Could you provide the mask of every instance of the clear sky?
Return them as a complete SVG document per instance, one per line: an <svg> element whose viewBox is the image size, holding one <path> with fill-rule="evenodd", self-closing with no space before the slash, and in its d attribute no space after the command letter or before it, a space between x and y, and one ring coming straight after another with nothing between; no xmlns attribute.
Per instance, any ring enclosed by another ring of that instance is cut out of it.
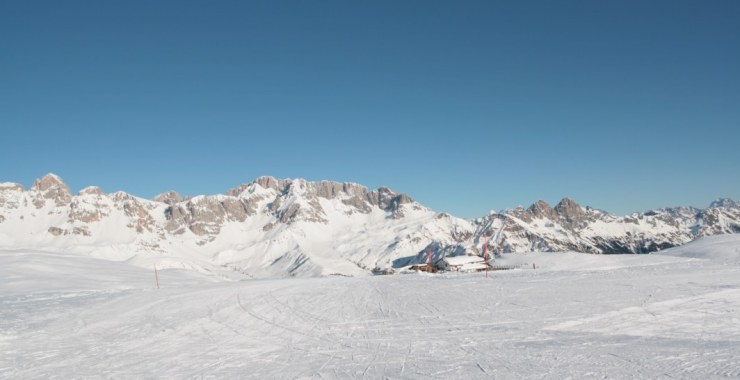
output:
<svg viewBox="0 0 740 380"><path fill-rule="evenodd" d="M703 207L716 197L740 198L740 1L274 1L3 1L0 11L0 180L28 184L49 171L60 175L75 191L93 183L108 191L123 190L145 198L170 189L189 195L219 193L261 175L358 182L370 187L387 186L406 193L434 209L469 218L542 199L554 204L563 196L618 214L664 206L691 205Z"/></svg>

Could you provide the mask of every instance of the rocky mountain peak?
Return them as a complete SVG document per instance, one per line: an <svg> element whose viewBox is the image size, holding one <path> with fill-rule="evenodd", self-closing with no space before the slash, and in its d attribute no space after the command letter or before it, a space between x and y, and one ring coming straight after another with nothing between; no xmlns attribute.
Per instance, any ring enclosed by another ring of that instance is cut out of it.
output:
<svg viewBox="0 0 740 380"><path fill-rule="evenodd" d="M259 194L264 192L264 190L273 190L280 194L290 192L291 186L294 192L305 185L306 181L299 179L279 179L269 176L261 176L248 183L240 185L232 189L228 190L226 194L230 196L241 197L247 197L255 193Z"/></svg>
<svg viewBox="0 0 740 380"><path fill-rule="evenodd" d="M103 190L99 187L95 186L88 186L78 192L78 195L96 195L100 196L104 194Z"/></svg>
<svg viewBox="0 0 740 380"><path fill-rule="evenodd" d="M171 205L178 203L182 201L180 194L175 191L171 190L160 194L155 197L154 200L158 202L161 202L166 204Z"/></svg>
<svg viewBox="0 0 740 380"><path fill-rule="evenodd" d="M394 217L401 217L403 213L395 213L402 204L414 202L408 195L397 193L386 187L382 187L372 192L366 187L355 183L347 182L323 181L307 181L303 179L277 179L273 177L259 177L249 184L241 185L228 191L228 195L243 198L263 198L267 196L273 197L274 195L265 194L264 189L271 189L278 193L276 198L271 205L272 210L280 210L281 219L296 220L299 215L311 215L307 220L323 220L323 212L317 198L330 199L340 199L346 205L353 207L356 212L369 213L374 205L386 211L394 212ZM286 204L291 204L291 210L281 210ZM296 198L304 201L295 203Z"/></svg>
<svg viewBox="0 0 740 380"><path fill-rule="evenodd" d="M563 224L571 228L578 227L584 219L585 215L583 208L577 203L573 200L569 198L565 197L554 207L554 209L558 216L563 220Z"/></svg>
<svg viewBox="0 0 740 380"><path fill-rule="evenodd" d="M59 176L50 173L35 181L31 189L41 194L43 198L37 198L35 204L38 208L42 207L44 202L43 199L53 200L57 206L62 206L71 202L72 196L70 189Z"/></svg>
<svg viewBox="0 0 740 380"><path fill-rule="evenodd" d="M283 189L283 193L294 194L303 194L307 192L308 188L307 181L300 179L292 179L286 181Z"/></svg>
<svg viewBox="0 0 740 380"><path fill-rule="evenodd" d="M583 209L578 203L571 199L565 196L554 208L558 215L565 216L574 216L582 214Z"/></svg>
<svg viewBox="0 0 740 380"><path fill-rule="evenodd" d="M712 208L728 208L726 209L735 208L740 208L740 202L734 200L729 198L719 198L711 203L709 207Z"/></svg>
<svg viewBox="0 0 740 380"><path fill-rule="evenodd" d="M369 193L371 204L376 205L387 211L397 211L401 205L414 202L408 195L401 193L397 193L386 187L380 187L376 191Z"/></svg>
<svg viewBox="0 0 740 380"><path fill-rule="evenodd" d="M542 200L538 200L531 205L527 210L529 213L538 218L543 218L556 219L557 217L554 209L546 202Z"/></svg>
<svg viewBox="0 0 740 380"><path fill-rule="evenodd" d="M279 180L274 177L268 176L260 176L252 182L266 189L273 189L278 191L282 193L290 180Z"/></svg>
<svg viewBox="0 0 740 380"><path fill-rule="evenodd" d="M49 173L41 178L36 180L32 186L33 190L42 192L56 187L60 187L66 189L69 193L69 188L63 181L60 177L52 173Z"/></svg>

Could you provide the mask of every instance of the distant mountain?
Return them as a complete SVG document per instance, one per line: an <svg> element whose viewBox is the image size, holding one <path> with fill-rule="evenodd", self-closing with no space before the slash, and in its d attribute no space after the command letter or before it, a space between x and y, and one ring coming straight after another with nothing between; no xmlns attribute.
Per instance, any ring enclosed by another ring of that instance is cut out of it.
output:
<svg viewBox="0 0 740 380"><path fill-rule="evenodd" d="M477 253L479 249L469 247L482 247L483 236L489 237L489 249L496 253L536 251L571 251L608 254L621 253L649 253L684 244L697 238L705 236L740 232L740 204L730 199L715 200L708 208L702 210L690 207L665 208L623 216L615 216L597 209L581 206L569 198L565 198L553 207L540 200L525 209L521 207L491 214L473 221L475 231L471 240L463 243L467 250Z"/></svg>
<svg viewBox="0 0 740 380"><path fill-rule="evenodd" d="M371 190L358 184L323 181L318 182L262 177L218 195L183 197L171 190L148 201L122 192L106 194L98 187L87 187L74 196L67 185L57 175L49 174L38 180L27 191L18 183L0 183L0 249L25 249L67 251L115 260L126 260L143 266L157 261L159 266L186 268L221 276L259 278L288 276L357 275L369 273L374 267L387 268L424 260L426 250L432 249L437 258L447 255L481 254L483 236L489 236L489 251L498 253L532 251L575 251L591 253L646 253L683 244L702 236L740 232L740 203L729 199L716 200L707 209L679 208L660 209L621 217L580 205L566 197L553 208L541 200L526 208L516 208L469 221L433 211L405 195L386 188Z"/></svg>

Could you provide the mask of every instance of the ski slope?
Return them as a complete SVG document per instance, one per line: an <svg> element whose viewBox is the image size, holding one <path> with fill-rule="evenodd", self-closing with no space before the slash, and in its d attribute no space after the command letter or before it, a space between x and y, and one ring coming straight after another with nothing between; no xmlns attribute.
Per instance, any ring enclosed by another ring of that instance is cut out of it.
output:
<svg viewBox="0 0 740 380"><path fill-rule="evenodd" d="M604 256L569 253L539 253L503 256L501 263L536 264L537 270L524 269L481 274L409 275L230 281L185 270L169 269L159 271L160 289L156 289L153 272L130 264L61 253L0 250L0 378L360 378L582 378L586 377L689 378L740 377L740 263L729 259L740 249L740 235L706 238L660 254Z"/></svg>

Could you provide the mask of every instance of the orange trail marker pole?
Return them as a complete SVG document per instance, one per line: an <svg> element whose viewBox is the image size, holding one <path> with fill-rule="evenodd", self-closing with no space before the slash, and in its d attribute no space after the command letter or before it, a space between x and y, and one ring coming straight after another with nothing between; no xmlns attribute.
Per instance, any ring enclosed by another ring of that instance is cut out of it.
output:
<svg viewBox="0 0 740 380"><path fill-rule="evenodd" d="M154 266L155 280L156 278L157 289L159 289L158 275L156 267L156 264L152 265Z"/></svg>
<svg viewBox="0 0 740 380"><path fill-rule="evenodd" d="M428 260L429 272L432 273L433 269L432 256L432 252L431 247L429 247L428 252Z"/></svg>

